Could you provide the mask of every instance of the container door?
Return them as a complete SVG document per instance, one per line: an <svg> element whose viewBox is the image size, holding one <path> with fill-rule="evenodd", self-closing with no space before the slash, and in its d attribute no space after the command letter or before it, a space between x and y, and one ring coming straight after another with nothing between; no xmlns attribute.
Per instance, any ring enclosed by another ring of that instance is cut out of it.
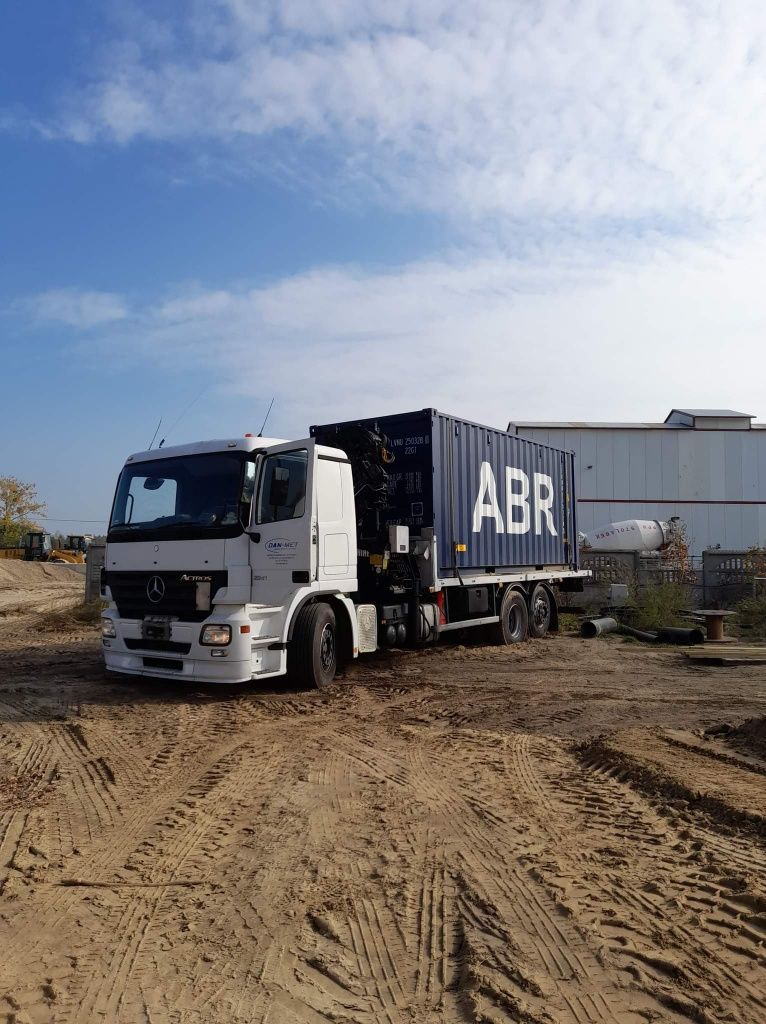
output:
<svg viewBox="0 0 766 1024"><path fill-rule="evenodd" d="M314 484L316 456L314 439L308 439L270 448L261 460L253 507L250 553L253 584L253 601L258 604L283 605L299 587L308 585L316 579L317 563L317 534Z"/></svg>
<svg viewBox="0 0 766 1024"><path fill-rule="evenodd" d="M565 525L568 542L566 552L567 563L575 569L579 569L579 540L577 518L577 510L575 486L575 455L569 452L566 456L567 478L567 497Z"/></svg>

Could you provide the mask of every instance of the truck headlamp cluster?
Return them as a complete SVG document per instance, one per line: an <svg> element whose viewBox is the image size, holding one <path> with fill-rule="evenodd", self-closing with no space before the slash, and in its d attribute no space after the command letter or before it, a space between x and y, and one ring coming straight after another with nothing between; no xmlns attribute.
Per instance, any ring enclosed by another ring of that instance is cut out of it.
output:
<svg viewBox="0 0 766 1024"><path fill-rule="evenodd" d="M201 631L199 644L207 646L227 646L231 641L231 627L228 625L206 625Z"/></svg>
<svg viewBox="0 0 766 1024"><path fill-rule="evenodd" d="M101 619L101 628L102 638L107 639L116 637L116 630L112 619L105 617Z"/></svg>

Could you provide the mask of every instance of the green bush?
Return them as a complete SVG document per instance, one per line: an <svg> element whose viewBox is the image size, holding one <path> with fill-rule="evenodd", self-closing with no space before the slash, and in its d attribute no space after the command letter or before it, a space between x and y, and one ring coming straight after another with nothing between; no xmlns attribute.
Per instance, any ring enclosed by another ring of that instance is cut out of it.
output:
<svg viewBox="0 0 766 1024"><path fill-rule="evenodd" d="M579 635L580 627L580 616L573 612L561 609L559 609L559 632L563 635Z"/></svg>
<svg viewBox="0 0 766 1024"><path fill-rule="evenodd" d="M679 584L668 582L662 582L632 588L632 608L627 620L630 625L636 628L650 630L665 626L677 626L688 625L680 613L688 604L688 596L685 588Z"/></svg>
<svg viewBox="0 0 766 1024"><path fill-rule="evenodd" d="M735 610L736 614L734 622L743 632L759 636L766 635L766 594L758 597L747 598L737 604Z"/></svg>

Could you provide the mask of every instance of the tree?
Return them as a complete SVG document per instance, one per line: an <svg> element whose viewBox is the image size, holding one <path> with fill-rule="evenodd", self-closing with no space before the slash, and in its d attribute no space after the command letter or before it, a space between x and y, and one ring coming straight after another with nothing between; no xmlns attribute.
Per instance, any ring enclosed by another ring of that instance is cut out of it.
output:
<svg viewBox="0 0 766 1024"><path fill-rule="evenodd" d="M14 477L0 475L0 546L7 547L17 546L23 534L31 530L40 530L39 526L34 520L35 516L44 514L47 510L46 504L37 500L36 485L25 483Z"/></svg>

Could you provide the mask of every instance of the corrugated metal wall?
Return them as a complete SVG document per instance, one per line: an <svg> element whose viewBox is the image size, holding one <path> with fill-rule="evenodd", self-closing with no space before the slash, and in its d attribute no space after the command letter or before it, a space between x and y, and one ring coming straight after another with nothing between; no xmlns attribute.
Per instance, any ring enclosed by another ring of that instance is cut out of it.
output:
<svg viewBox="0 0 766 1024"><path fill-rule="evenodd" d="M575 451L577 483L579 529L586 531L609 522L634 518L666 519L677 514L686 524L693 554L718 544L727 549L741 550L756 544L766 544L766 430L722 431L663 428L653 429L578 429L518 427L519 436Z"/></svg>

